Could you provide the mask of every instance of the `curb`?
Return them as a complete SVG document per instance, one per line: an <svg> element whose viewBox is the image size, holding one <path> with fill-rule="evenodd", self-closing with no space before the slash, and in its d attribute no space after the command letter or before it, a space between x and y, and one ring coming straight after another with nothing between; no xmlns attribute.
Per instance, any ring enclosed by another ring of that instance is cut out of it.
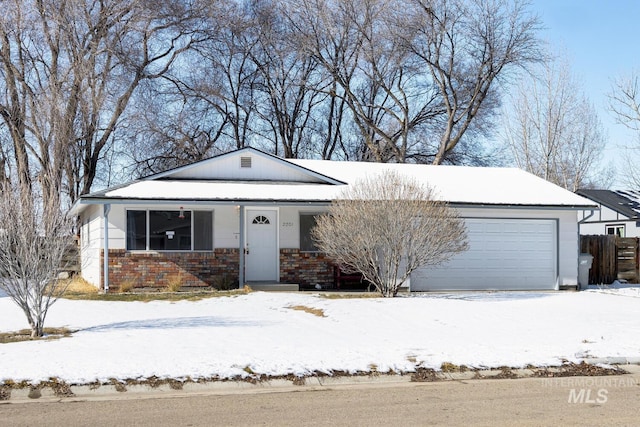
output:
<svg viewBox="0 0 640 427"><path fill-rule="evenodd" d="M601 358L585 359L585 362L591 364L597 364L620 365L640 365L640 357L611 357L609 358Z"/></svg>
<svg viewBox="0 0 640 427"><path fill-rule="evenodd" d="M469 370L462 372L427 371L427 376L420 376L418 371L412 373L398 374L372 373L368 375L322 376L313 376L290 379L277 378L254 382L233 380L227 381L179 382L165 383L155 386L147 384L127 384L123 383L98 385L71 385L55 388L49 385L39 388L0 388L0 404L17 403L54 402L96 400L142 399L146 398L183 397L206 394L219 395L269 393L277 393L295 391L309 391L339 387L373 386L378 387L416 384L435 383L445 381L459 381L501 379L548 378L538 374L543 369L552 374L562 372L562 367L514 368ZM587 364L614 366L636 375L640 375L640 357L634 358L597 358L584 360Z"/></svg>

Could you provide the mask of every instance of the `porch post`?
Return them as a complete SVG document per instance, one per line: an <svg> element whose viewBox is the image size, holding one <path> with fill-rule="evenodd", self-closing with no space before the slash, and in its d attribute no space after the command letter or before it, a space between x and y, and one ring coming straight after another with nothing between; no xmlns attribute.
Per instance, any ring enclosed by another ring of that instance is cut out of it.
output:
<svg viewBox="0 0 640 427"><path fill-rule="evenodd" d="M111 206L109 203L103 205L103 218L104 222L103 227L104 232L103 235L103 273L104 293L108 293L109 287L109 256L108 252L109 248L109 214Z"/></svg>
<svg viewBox="0 0 640 427"><path fill-rule="evenodd" d="M242 289L245 283L245 224L245 206L241 204L239 207L239 289Z"/></svg>

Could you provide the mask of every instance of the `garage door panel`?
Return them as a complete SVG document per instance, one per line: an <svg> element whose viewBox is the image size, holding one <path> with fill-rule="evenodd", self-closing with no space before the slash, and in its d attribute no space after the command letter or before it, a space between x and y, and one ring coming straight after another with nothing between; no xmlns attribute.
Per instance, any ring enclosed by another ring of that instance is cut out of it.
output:
<svg viewBox="0 0 640 427"><path fill-rule="evenodd" d="M466 219L468 235L469 250L457 255L447 263L439 267L419 269L411 275L411 290L465 290L496 289L513 290L536 289L555 289L557 262L557 236L555 220L482 219Z"/></svg>

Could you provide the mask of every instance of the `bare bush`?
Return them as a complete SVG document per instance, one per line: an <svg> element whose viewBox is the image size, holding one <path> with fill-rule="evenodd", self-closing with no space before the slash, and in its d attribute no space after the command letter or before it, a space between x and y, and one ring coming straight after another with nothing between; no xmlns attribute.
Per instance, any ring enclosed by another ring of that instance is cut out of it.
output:
<svg viewBox="0 0 640 427"><path fill-rule="evenodd" d="M404 177L390 170L378 176L371 177L355 184L346 190L330 205L328 214L319 216L312 234L318 248L342 266L361 273L365 279L373 284L383 297L394 297L401 286L415 269L426 266L435 266L448 260L454 255L467 249L466 232L463 220L458 217L457 211L444 202L436 200L432 189L423 186L415 180Z"/></svg>
<svg viewBox="0 0 640 427"><path fill-rule="evenodd" d="M2 208L0 214L0 287L23 311L31 329L31 337L43 337L45 319L50 307L65 291L68 281L59 279L59 272L65 251L70 242L71 223L62 213L53 214L53 210L45 210L45 215L39 207L43 204L19 196L19 191L6 186L1 191Z"/></svg>

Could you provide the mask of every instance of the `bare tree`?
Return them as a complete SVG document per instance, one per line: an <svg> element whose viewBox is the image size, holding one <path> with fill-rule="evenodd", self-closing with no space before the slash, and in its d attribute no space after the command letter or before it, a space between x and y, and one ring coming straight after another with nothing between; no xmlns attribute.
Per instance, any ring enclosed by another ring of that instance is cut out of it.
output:
<svg viewBox="0 0 640 427"><path fill-rule="evenodd" d="M437 88L445 113L438 117L439 129L437 136L438 142L432 157L433 165L449 162L457 146L470 129L478 129L491 124L490 120L499 106L498 79L507 81L511 71L534 64L543 58L537 34L540 25L538 18L528 11L529 3L525 0L414 0L406 21L398 31L407 46L419 59L425 70L425 78Z"/></svg>
<svg viewBox="0 0 640 427"><path fill-rule="evenodd" d="M443 263L456 254L467 249L466 230L463 220L458 217L457 211L443 202L436 200L433 190L395 172L387 171L378 176L370 177L349 187L330 205L328 214L319 216L312 235L319 249L341 265L361 273L385 297L393 297L414 270L424 266L433 266Z"/></svg>
<svg viewBox="0 0 640 427"><path fill-rule="evenodd" d="M295 39L297 35L288 20L281 18L288 4L285 0L253 3L253 18L260 30L256 44L250 52L250 56L256 67L257 75L255 87L257 94L257 111L263 124L255 131L273 144L269 149L277 155L282 155L286 158L294 158L303 157L312 151L310 134L312 114L316 106L323 102L327 96L321 89L328 84L319 69L319 64L306 52L296 48Z"/></svg>
<svg viewBox="0 0 640 427"><path fill-rule="evenodd" d="M9 185L2 185L0 198L3 207L0 211L0 287L21 309L25 315L30 326L32 337L41 337L49 307L64 293L66 286L59 279L58 272L61 267L64 253L71 241L71 222L62 213L41 209L42 204L22 197L19 190Z"/></svg>
<svg viewBox="0 0 640 427"><path fill-rule="evenodd" d="M23 195L30 197L34 185L39 186L47 202L55 212L65 192L71 201L90 190L99 168L100 162L113 139L113 135L135 91L142 82L156 79L168 72L179 56L194 43L193 33L187 26L197 12L191 2L183 2L134 0L125 2L113 0L94 1L76 0L7 0L5 10L0 19L0 113L13 146L15 172Z"/></svg>
<svg viewBox="0 0 640 427"><path fill-rule="evenodd" d="M541 66L540 75L523 81L515 91L504 117L505 138L515 163L519 167L571 191L591 186L608 186L602 179L609 177L597 168L606 142L602 127L594 108L584 96L580 85L572 75L568 64L549 62Z"/></svg>
<svg viewBox="0 0 640 427"><path fill-rule="evenodd" d="M611 91L609 95L610 107L618 122L624 125L634 131L640 132L640 75L637 70L633 70L627 77L619 77L614 80Z"/></svg>
<svg viewBox="0 0 640 427"><path fill-rule="evenodd" d="M394 34L393 25L401 25L396 20L403 21L406 15L403 9L407 2L377 0L332 2L319 0L299 0L289 13L289 19L300 36L298 40L301 50L305 51L329 73L335 85L328 88L332 97L339 96L348 107L361 144L356 151L358 160L405 162L409 154L409 138L413 129L441 112L436 92L422 81L415 63L415 59Z"/></svg>
<svg viewBox="0 0 640 427"><path fill-rule="evenodd" d="M134 175L143 176L156 173L206 158L234 148L235 144L224 134L229 124L227 115L221 114L200 98L189 96L170 90L163 90L160 85L140 91L125 119L130 126L120 128L119 140L126 140L127 144L120 148L119 159L130 166L126 169L134 171Z"/></svg>
<svg viewBox="0 0 640 427"><path fill-rule="evenodd" d="M608 95L610 108L617 122L627 127L630 131L635 132L635 142L626 144L622 147L628 154L626 158L625 178L629 186L636 187L640 187L640 172L638 172L637 165L635 160L640 149L640 75L638 70L633 70L630 74L626 76L616 78Z"/></svg>
<svg viewBox="0 0 640 427"><path fill-rule="evenodd" d="M241 1L230 1L221 6L213 3L207 11L206 27L203 31L205 38L191 58L191 68L175 78L174 82L180 93L186 97L187 102L193 102L218 113L226 124L224 133L236 149L249 145L253 132L252 128L256 106L254 90L257 75L256 67L251 58L251 53L258 42L259 27L257 28L250 9Z"/></svg>

